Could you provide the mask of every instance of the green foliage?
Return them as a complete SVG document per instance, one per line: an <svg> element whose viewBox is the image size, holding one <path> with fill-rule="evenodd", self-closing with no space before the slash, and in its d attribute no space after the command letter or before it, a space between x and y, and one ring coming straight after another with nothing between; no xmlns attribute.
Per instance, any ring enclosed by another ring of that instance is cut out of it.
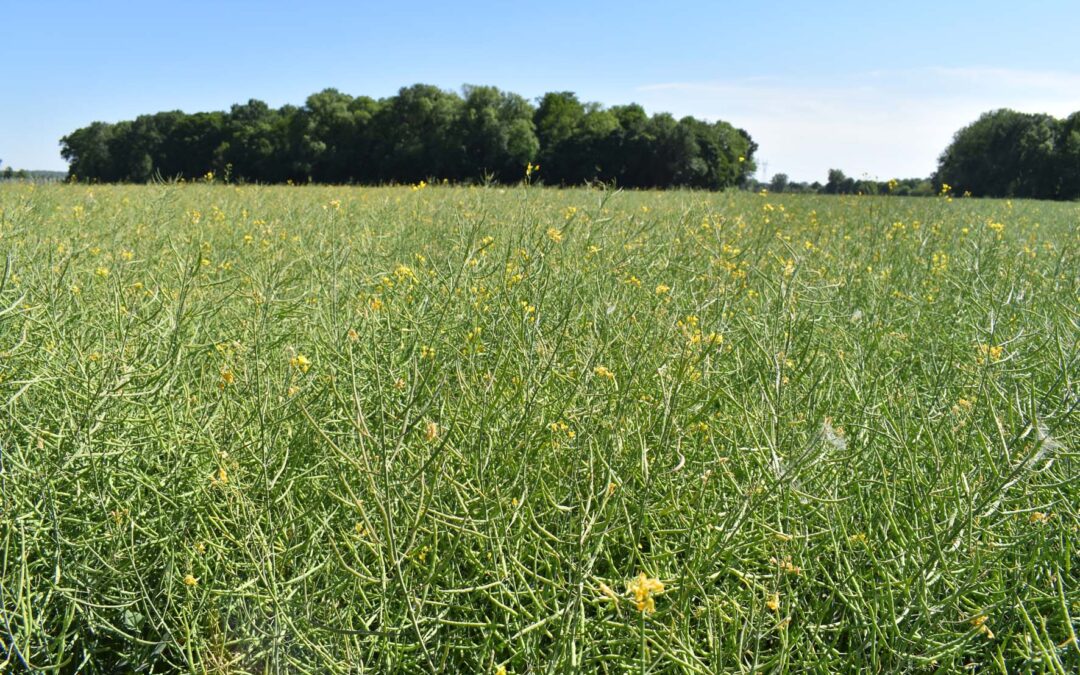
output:
<svg viewBox="0 0 1080 675"><path fill-rule="evenodd" d="M163 185L113 186L11 184L0 188L0 672L387 673L609 673L838 672L1078 672L1080 589L1076 307L1080 205L1048 202L536 188ZM318 124L347 128L367 104L331 99Z"/></svg>
<svg viewBox="0 0 1080 675"><path fill-rule="evenodd" d="M774 192L779 193L784 193L790 183L789 177L783 173L777 173L772 177L769 189Z"/></svg>
<svg viewBox="0 0 1080 675"><path fill-rule="evenodd" d="M1077 133L1078 113L1061 121L1049 115L1022 113L1007 109L999 109L982 115L977 121L958 131L949 147L941 155L935 181L938 186L947 185L957 193L968 192L975 196L1018 197L1050 199L1076 199L1080 196L1080 137Z"/></svg>
<svg viewBox="0 0 1080 675"><path fill-rule="evenodd" d="M196 113L164 112L114 124L96 122L62 138L62 156L70 162L70 174L87 181L140 183L156 179L198 178L210 172L242 182L412 183L435 178L465 183L493 179L507 184L519 181L529 164L542 166L534 181L568 185L597 181L628 187L694 187L716 189L743 184L754 171L753 156L756 146L747 133L723 122L707 123L688 117L676 123L668 114L648 117L639 105L610 107L581 103L572 92L546 93L535 107L522 97L493 87L465 86L461 95L418 83L382 100L352 96L330 89L311 95L302 107L288 106L275 110L258 99L232 106L229 112Z"/></svg>

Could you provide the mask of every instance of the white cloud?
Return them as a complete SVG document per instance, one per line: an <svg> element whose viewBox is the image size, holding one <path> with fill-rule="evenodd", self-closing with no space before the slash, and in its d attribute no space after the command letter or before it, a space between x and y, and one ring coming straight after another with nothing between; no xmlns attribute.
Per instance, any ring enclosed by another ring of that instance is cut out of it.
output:
<svg viewBox="0 0 1080 675"><path fill-rule="evenodd" d="M926 176L934 170L939 153L947 146L954 132L988 110L1007 107L1027 112L1045 112L1062 117L1080 109L1080 74L1057 71L1027 71L1014 69L940 67L923 69L867 72L834 79L821 85L782 78L755 78L727 81L658 83L637 88L637 98L650 110L668 110L677 116L693 115L710 119L723 119L748 130L760 147L758 154L759 166L768 161L768 173L785 172L795 180L824 181L828 168L840 168L850 176L893 177Z"/></svg>

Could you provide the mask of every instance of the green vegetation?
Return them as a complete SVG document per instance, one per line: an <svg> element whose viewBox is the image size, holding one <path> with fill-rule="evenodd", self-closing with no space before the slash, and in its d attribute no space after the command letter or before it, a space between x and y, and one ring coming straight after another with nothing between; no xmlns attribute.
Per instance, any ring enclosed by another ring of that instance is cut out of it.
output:
<svg viewBox="0 0 1080 675"><path fill-rule="evenodd" d="M1047 199L1080 199L1080 111L1062 120L1043 114L1027 114L1005 109L985 113L975 122L957 132L952 143L941 156L935 180L938 185L946 184L961 192L968 192L974 196L1016 197Z"/></svg>
<svg viewBox="0 0 1080 675"><path fill-rule="evenodd" d="M0 528L0 671L35 667L82 673L147 672L837 672L1077 672L1078 564L1077 407L1079 207L1062 203L718 193L427 187L270 187L192 184L146 186L0 185Z"/></svg>
<svg viewBox="0 0 1080 675"><path fill-rule="evenodd" d="M209 171L236 181L266 183L415 183L422 180L518 182L525 167L541 164L533 178L549 184L617 183L620 187L690 187L716 190L740 184L754 172L753 154L756 147L749 135L725 122L708 123L689 117L678 120L667 114L648 116L638 104L608 108L582 103L570 92L547 93L536 108L523 97L485 86L465 86L461 95L418 83L382 100L351 96L330 88L309 97L303 107L287 105L275 111L258 99L232 107L229 112L196 113L164 112L114 124L95 122L64 137L60 143L72 175L87 181L143 183L155 179L200 178Z"/></svg>

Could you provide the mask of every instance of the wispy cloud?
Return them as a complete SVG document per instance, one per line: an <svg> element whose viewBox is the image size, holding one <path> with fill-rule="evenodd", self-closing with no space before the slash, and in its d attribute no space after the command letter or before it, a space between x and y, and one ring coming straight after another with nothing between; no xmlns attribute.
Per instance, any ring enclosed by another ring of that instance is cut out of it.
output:
<svg viewBox="0 0 1080 675"><path fill-rule="evenodd" d="M1080 89L1080 73L1060 71L1041 71L1004 68L936 67L928 71L944 79L956 81L965 81L973 85L1017 88L1031 90L1067 91Z"/></svg>
<svg viewBox="0 0 1080 675"><path fill-rule="evenodd" d="M768 163L768 173L783 172L798 180L823 180L829 168L841 168L850 175L885 178L929 175L954 132L988 110L1004 107L1063 116L1080 109L1080 73L973 67L938 67L934 68L865 72L827 80L809 82L783 78L754 78L724 81L686 81L648 84L637 89L637 96L647 108L729 121L748 130L760 146L758 164Z"/></svg>

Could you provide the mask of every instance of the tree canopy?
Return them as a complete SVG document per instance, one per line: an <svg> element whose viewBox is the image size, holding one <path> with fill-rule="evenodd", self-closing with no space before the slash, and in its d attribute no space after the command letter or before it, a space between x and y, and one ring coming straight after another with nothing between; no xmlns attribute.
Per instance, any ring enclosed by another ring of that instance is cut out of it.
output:
<svg viewBox="0 0 1080 675"><path fill-rule="evenodd" d="M1063 120L1044 114L1029 114L1006 109L1000 109L983 114L977 121L958 131L940 158L934 182L939 186L948 185L954 192L967 192L974 196L1056 199L1074 199L1080 196L1080 113L1075 113Z"/></svg>
<svg viewBox="0 0 1080 675"><path fill-rule="evenodd" d="M650 116L638 105L606 107L581 101L571 92L546 93L535 106L524 97L489 86L464 86L460 94L421 83L400 89L396 95L379 100L328 89L309 96L302 106L285 105L275 110L259 99L232 106L228 112L161 112L114 123L94 122L61 138L61 154L69 163L71 177L101 182L144 182L156 179L195 178L210 172L244 182L388 183L440 179L462 182L489 180L513 182L523 178L526 166L540 164L542 181L551 184L577 184L598 180L628 187L659 188L682 186L713 189L745 184L753 173L756 145L745 131L722 121L710 122L688 117L677 120L664 112Z"/></svg>

